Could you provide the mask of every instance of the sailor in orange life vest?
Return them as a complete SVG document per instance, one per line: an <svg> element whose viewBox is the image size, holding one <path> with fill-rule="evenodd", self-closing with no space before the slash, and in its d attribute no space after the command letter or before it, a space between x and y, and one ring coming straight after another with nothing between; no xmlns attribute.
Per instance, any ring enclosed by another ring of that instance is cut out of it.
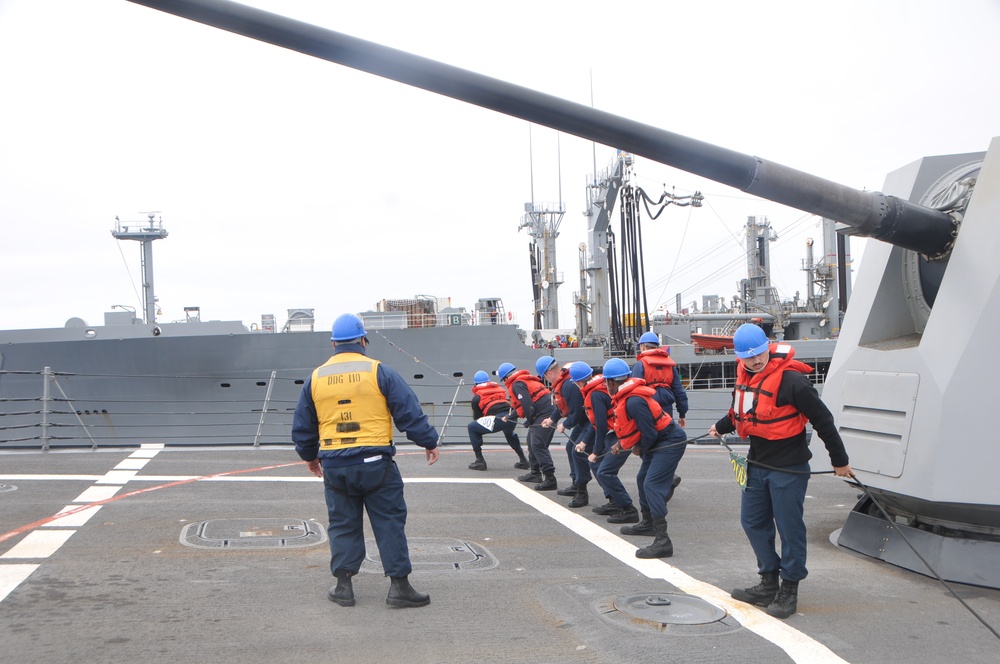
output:
<svg viewBox="0 0 1000 664"><path fill-rule="evenodd" d="M576 453L575 447L589 423L584 410L584 403L580 388L570 377L569 365L561 367L552 356L543 356L536 361L537 374L550 385L555 408L551 416L542 422L542 426L548 428L555 427L557 433L562 434L569 428L565 449L567 454L571 481L570 486L557 490L558 495L574 497L567 507L576 508L586 506L589 502L587 486L591 478L590 468L585 457Z"/></svg>
<svg viewBox="0 0 1000 664"><path fill-rule="evenodd" d="M627 364L619 358L612 358L605 363L603 371L614 412L614 428L619 440L615 445L619 450L627 450L641 457L641 465L636 477L641 511L651 516L646 523L640 522L630 529L630 534L646 534L656 536L648 547L638 549L635 555L639 558L665 558L673 555L673 545L667 533L667 498L678 463L686 451L686 434L661 407L653 397L655 392L641 379L633 378Z"/></svg>
<svg viewBox="0 0 1000 664"><path fill-rule="evenodd" d="M471 445L476 458L468 467L473 470L484 471L488 468L482 453L483 436L490 433L503 432L507 443L518 455L519 461L514 464L514 468L527 470L530 466L524 454L520 440L516 432L517 419L510 404L504 387L490 381L486 371L477 371L474 376L473 395L471 403L474 420L467 425Z"/></svg>
<svg viewBox="0 0 1000 664"><path fill-rule="evenodd" d="M812 368L794 359L794 350L790 345L770 342L763 330L754 324L744 324L734 333L734 349L739 360L733 405L728 413L708 430L714 438L735 431L744 439L749 438L747 485L741 500L741 524L756 556L761 582L755 586L733 590L732 598L764 607L767 614L784 619L797 611L798 583L807 576L806 559L807 532L803 516L805 496L809 479L811 453L808 447L805 426L808 421L826 446L836 476L849 477L853 475L848 456L831 414L806 376ZM775 530L781 538L781 556L775 550Z"/></svg>
<svg viewBox="0 0 1000 664"><path fill-rule="evenodd" d="M607 517L610 523L636 523L640 517L625 487L618 478L618 472L628 459L628 454L611 454L610 448L617 440L613 427L615 413L611 409L611 396L601 374L594 375L594 370L585 362L575 362L569 366L569 378L578 386L583 397L583 410L589 423L576 443L576 453L586 460L597 484L604 493L605 504L592 506L589 511Z"/></svg>
<svg viewBox="0 0 1000 664"><path fill-rule="evenodd" d="M580 387L584 400L584 409L591 425L587 429L576 447L577 453L586 454L595 480L603 491L607 502L591 508L592 512L607 517L608 523L639 523L638 512L630 496L618 476L620 470L629 457L629 453L613 451L617 438L613 428L614 418L612 399L603 375L594 376L592 368L584 362L578 361L570 365L570 377ZM622 532L628 534L623 527Z"/></svg>
<svg viewBox="0 0 1000 664"><path fill-rule="evenodd" d="M677 424L682 428L686 428L686 414L689 408L688 398L675 363L669 354L669 348L661 348L659 336L651 331L643 334L638 341L639 351L636 362L632 368L632 377L645 380L647 386L652 387L655 391L654 398L668 415L673 416L673 407L676 402L677 409ZM681 481L681 476L675 475L666 501L672 498L674 491ZM648 514L643 514L644 519L648 518Z"/></svg>
<svg viewBox="0 0 1000 664"><path fill-rule="evenodd" d="M330 600L342 606L354 606L355 600L351 578L358 573L366 555L363 514L367 510L385 574L392 579L385 603L396 608L427 606L430 595L416 591L407 580L412 569L404 527L407 515L401 475L394 461L395 448L392 439L392 422L415 444L425 449L429 465L439 460L438 433L429 422L412 390L395 370L366 356L367 339L362 319L352 313L338 317L332 327L333 357L314 371L304 385L294 415L291 435L297 452L312 474L323 479L329 520L330 568L338 583L327 592Z"/></svg>
<svg viewBox="0 0 1000 664"><path fill-rule="evenodd" d="M510 401L518 416L525 419L525 426L528 430L527 438L528 450L529 472L516 478L523 482L535 482L533 489L540 491L557 490L554 464L548 448L551 443L555 430L550 428L544 428L541 423L552 414L554 407L551 400L551 393L544 385L541 379L532 375L526 370L517 370L513 364L506 362L499 366L497 376L505 383Z"/></svg>

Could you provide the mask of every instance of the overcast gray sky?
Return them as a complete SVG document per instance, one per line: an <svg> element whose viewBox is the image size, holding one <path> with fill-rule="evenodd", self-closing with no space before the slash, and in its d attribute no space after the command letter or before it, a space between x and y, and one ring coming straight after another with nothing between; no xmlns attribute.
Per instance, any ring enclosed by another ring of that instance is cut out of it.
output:
<svg viewBox="0 0 1000 664"><path fill-rule="evenodd" d="M470 308L478 297L500 296L523 324L530 325L531 301L526 232L517 230L525 202L566 202L558 254L562 327L572 327L571 297L578 284L577 245L585 239L584 186L595 165L595 149L585 142L544 128L525 122L118 0L0 0L0 221L0 329L59 326L74 315L96 324L112 304L139 306L139 245L111 238L115 217L135 221L156 210L171 235L155 244L156 291L164 321L181 319L184 306L201 306L203 318L258 322L261 314L311 306L323 327L344 311L369 310L381 299L433 295ZM870 0L833 3L639 0L620 4L583 0L488 3L413 1L258 0L245 3L578 102L597 108L857 187L880 191L886 173L926 155L983 151L1000 131L1000 4L993 0ZM650 303L673 309L676 292L688 303L707 293L732 297L745 270L740 232L748 215L768 216L781 238L772 248L776 283L787 298L806 288L801 266L807 237L821 238L816 218L639 158L634 183L650 192L702 190L705 207L673 209L644 226ZM613 149L596 147L597 169L610 164Z"/></svg>

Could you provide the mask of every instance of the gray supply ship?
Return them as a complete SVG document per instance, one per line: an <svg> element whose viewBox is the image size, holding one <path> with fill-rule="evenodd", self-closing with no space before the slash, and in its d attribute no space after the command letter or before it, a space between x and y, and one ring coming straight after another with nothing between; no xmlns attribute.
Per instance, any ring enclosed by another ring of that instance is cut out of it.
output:
<svg viewBox="0 0 1000 664"><path fill-rule="evenodd" d="M311 309L290 310L288 320L278 328L272 316L252 330L241 322L202 320L199 308L187 308L185 321L167 323L156 321L152 242L168 236L163 222L152 215L142 222L117 222L112 235L120 240L140 243L144 276L144 318L127 309L105 313L104 326L91 326L73 317L61 329L0 330L0 446L73 446L135 445L153 441L167 444L282 444L288 442L294 408L305 377L331 354L330 335L327 330L316 330ZM740 305L725 310L718 297L706 298L704 311L674 315L624 311L609 290L606 265L580 264L583 296L574 294L578 302L589 296L591 301L577 308L577 328L569 335L534 329L530 341L499 298L483 298L471 310L447 306L435 298L381 299L373 311L359 312L369 332L370 356L391 365L413 386L425 411L442 433L445 444L469 442L464 427L471 415L471 376L481 368L491 373L504 361L532 370L539 355L552 354L562 363L580 359L599 369L607 357L634 355L635 341L650 325L670 347L690 390L698 392L689 417L694 427L708 426L726 407L735 374L735 359L725 348L713 349L703 338L712 336L730 341L735 326L746 320L759 320L783 337L798 339L799 357L814 364L814 380L820 387L829 365L835 341L829 334L839 327L839 314L831 318L821 309L838 312L833 265L813 265L809 257L808 284L819 275L823 287L800 312L794 303L780 302L769 280L770 256L767 244L775 235L766 220L748 219L746 230L748 275L741 285ZM606 209L614 209L615 195L621 190L630 192L628 170L633 158L621 154L593 191L591 246L607 248ZM539 292L544 288L534 323L558 328L558 312L553 309L557 284L548 284L540 275L554 270L555 233L543 233L546 244L532 286ZM718 335L702 335L702 346L696 329L720 330ZM613 302L617 317L600 302ZM607 255L604 251L590 251L588 257Z"/></svg>

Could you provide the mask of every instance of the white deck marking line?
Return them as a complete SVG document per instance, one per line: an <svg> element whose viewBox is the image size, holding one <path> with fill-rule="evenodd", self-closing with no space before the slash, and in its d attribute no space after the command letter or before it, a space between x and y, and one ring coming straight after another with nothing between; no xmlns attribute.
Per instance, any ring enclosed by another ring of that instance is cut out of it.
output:
<svg viewBox="0 0 1000 664"><path fill-rule="evenodd" d="M0 480L9 481L47 481L51 480L58 481L74 481L95 482L100 479L103 475L84 475L70 474L66 475L46 474L8 474L6 475L0 475Z"/></svg>
<svg viewBox="0 0 1000 664"><path fill-rule="evenodd" d="M79 505L74 505L70 504L60 510L58 514L73 511L73 513L61 518L56 518L49 523L41 525L40 528L55 528L78 527L85 525L96 513L103 506L97 505L81 509Z"/></svg>
<svg viewBox="0 0 1000 664"><path fill-rule="evenodd" d="M148 464L151 458L136 458L130 457L115 466L114 470L141 470L144 466Z"/></svg>
<svg viewBox="0 0 1000 664"><path fill-rule="evenodd" d="M38 564L5 564L0 566L0 603L7 597L7 595L11 592L32 574L39 566Z"/></svg>
<svg viewBox="0 0 1000 664"><path fill-rule="evenodd" d="M76 531L67 529L55 530L51 529L47 530L38 529L29 533L12 548L0 556L0 559L22 558L31 559L37 559L46 558L60 548Z"/></svg>
<svg viewBox="0 0 1000 664"><path fill-rule="evenodd" d="M137 470L116 470L115 469L108 471L104 477L97 481L97 485L109 485L113 484L124 485L133 478L137 474Z"/></svg>
<svg viewBox="0 0 1000 664"><path fill-rule="evenodd" d="M96 485L86 489L76 498L71 502L76 503L85 503L98 502L114 496L122 489L124 485L106 485L100 486Z"/></svg>

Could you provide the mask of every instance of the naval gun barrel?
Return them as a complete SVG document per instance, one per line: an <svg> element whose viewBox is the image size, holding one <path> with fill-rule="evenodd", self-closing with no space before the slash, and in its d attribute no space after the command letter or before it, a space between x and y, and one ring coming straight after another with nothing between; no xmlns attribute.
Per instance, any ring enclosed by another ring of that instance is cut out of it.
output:
<svg viewBox="0 0 1000 664"><path fill-rule="evenodd" d="M872 237L938 259L950 252L958 226L949 214L882 193L861 191L754 156L746 155L533 90L300 21L225 0L129 0L145 6L453 98L629 152L704 177L753 195L843 223L854 229L854 234Z"/></svg>

